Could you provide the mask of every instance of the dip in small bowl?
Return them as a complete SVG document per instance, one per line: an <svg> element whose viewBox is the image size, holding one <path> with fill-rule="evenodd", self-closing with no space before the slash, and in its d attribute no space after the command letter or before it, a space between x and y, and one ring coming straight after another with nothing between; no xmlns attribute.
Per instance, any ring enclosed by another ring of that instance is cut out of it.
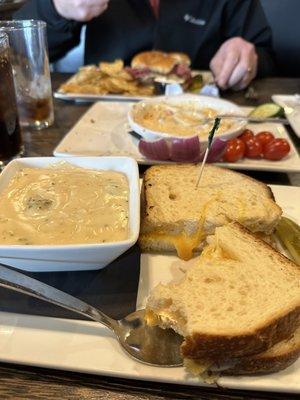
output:
<svg viewBox="0 0 300 400"><path fill-rule="evenodd" d="M167 96L162 96L151 99L144 100L133 105L130 109L128 115L128 119L131 129L139 134L145 139L151 141L161 139L185 138L199 136L200 141L203 143L207 142L208 134L213 125L213 121L206 121L207 118L213 118L221 114L245 115L242 109L233 103L221 99L198 95L184 94L185 95ZM237 136L245 127L246 122L229 119L223 119L215 136L225 139Z"/></svg>

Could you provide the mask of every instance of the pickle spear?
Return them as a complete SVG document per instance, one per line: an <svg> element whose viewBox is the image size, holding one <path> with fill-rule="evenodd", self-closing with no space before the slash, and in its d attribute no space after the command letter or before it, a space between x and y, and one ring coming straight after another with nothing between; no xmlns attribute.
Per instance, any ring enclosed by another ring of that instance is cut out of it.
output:
<svg viewBox="0 0 300 400"><path fill-rule="evenodd" d="M279 239L282 244L288 251L296 263L300 266L300 227L294 222L288 218L282 217L277 226L275 234Z"/></svg>

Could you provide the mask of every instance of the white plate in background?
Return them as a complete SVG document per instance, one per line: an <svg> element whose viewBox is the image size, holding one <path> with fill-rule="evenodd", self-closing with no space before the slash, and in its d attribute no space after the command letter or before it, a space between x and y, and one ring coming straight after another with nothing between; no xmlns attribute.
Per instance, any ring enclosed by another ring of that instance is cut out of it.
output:
<svg viewBox="0 0 300 400"><path fill-rule="evenodd" d="M290 123L291 126L296 135L300 138L300 95L294 94L296 95L274 95L272 96L272 100L280 106L284 108L285 110L286 117Z"/></svg>
<svg viewBox="0 0 300 400"><path fill-rule="evenodd" d="M114 94L100 95L96 94L64 93L58 90L54 93L54 97L58 99L67 101L84 102L84 103L93 102L100 100L105 101L121 101L128 102L126 101L135 102L156 96L131 96L119 94ZM203 84L205 85L213 81L213 77L211 71L203 71L193 70L192 73L193 76L199 74L201 74L203 78Z"/></svg>
<svg viewBox="0 0 300 400"><path fill-rule="evenodd" d="M105 101L125 101L136 102L144 99L146 97L138 96L115 95L107 95L85 94L78 94L74 93L70 94L59 92L54 92L54 98L67 101L72 101L83 103L91 103L95 102L99 100Z"/></svg>
<svg viewBox="0 0 300 400"><path fill-rule="evenodd" d="M183 368L166 368L152 367L135 361L126 355L108 329L99 324L92 322L6 313L1 312L0 349L0 361L5 362L102 375L123 378L196 386L207 386L201 380L187 376ZM224 388L247 390L283 392L286 393L300 393L300 359L287 369L277 373L259 376L221 377L217 383ZM159 282L167 282L178 274L178 268L185 261L179 260L176 256L143 254L141 262L141 269L137 302L138 307L143 306L150 290ZM300 192L300 187L278 186L270 185L276 200L283 209L284 214L292 218L300 225L300 206L299 202Z"/></svg>
<svg viewBox="0 0 300 400"><path fill-rule="evenodd" d="M64 137L55 149L53 154L58 157L83 156L128 156L132 157L140 164L151 165L164 163L161 161L155 161L147 159L141 155L138 149L138 140L128 133L130 129L127 122L127 114L133 102L111 102L101 101L96 103L85 113L68 133ZM264 130L272 131L276 137L288 139L292 150L285 159L279 161L257 160L249 159L245 158L235 163L218 163L231 169L273 171L282 172L300 172L300 157L295 147L290 139L284 126L280 124L268 123L262 124L250 124L246 126L257 132Z"/></svg>

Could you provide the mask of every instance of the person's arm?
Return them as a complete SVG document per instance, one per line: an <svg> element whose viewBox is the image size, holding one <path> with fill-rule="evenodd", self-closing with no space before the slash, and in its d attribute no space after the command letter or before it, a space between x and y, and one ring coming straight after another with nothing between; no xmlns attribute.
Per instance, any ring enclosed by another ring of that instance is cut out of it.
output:
<svg viewBox="0 0 300 400"><path fill-rule="evenodd" d="M14 19L36 19L45 21L47 24L47 32L49 51L49 57L51 62L52 62L64 56L72 48L79 44L80 38L80 34L82 23L64 18L57 12L52 0L30 0L19 10L14 15Z"/></svg>
<svg viewBox="0 0 300 400"><path fill-rule="evenodd" d="M39 19L47 22L47 28L49 51L50 61L54 61L60 58L79 43L82 24L102 14L108 8L109 0L29 0L14 16L15 19Z"/></svg>
<svg viewBox="0 0 300 400"><path fill-rule="evenodd" d="M258 54L257 76L261 77L265 76L274 75L276 72L276 65L272 42L272 34L271 29L268 23L262 7L259 0L229 0L225 11L224 30L223 35L224 33L225 40L234 37L241 37L247 41L255 45L257 56Z"/></svg>

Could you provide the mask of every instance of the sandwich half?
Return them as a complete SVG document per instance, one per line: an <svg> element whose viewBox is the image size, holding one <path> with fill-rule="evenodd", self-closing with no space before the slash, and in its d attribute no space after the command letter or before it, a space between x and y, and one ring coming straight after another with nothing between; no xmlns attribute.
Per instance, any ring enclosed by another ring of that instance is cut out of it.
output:
<svg viewBox="0 0 300 400"><path fill-rule="evenodd" d="M196 188L196 184L199 171L199 166L191 164L175 165L153 166L145 172L142 191L142 203L141 230L139 240L140 247L144 251L156 252L169 251L177 251L179 257L186 260L192 258L193 252L203 245L207 236L213 234L216 227L222 226L232 221L238 222L251 231L267 236L271 234L278 222L282 213L280 207L276 204L271 190L268 186L242 174L230 170L209 165L205 167L200 187Z"/></svg>
<svg viewBox="0 0 300 400"><path fill-rule="evenodd" d="M215 229L215 234L208 239L209 243L195 262L187 271L180 282L157 286L150 295L147 304L146 318L149 324L173 329L185 338L181 348L185 364L191 372L196 373L219 371L232 374L273 372L288 366L299 357L300 349L299 329L300 325L300 269L291 261L237 223L231 223Z"/></svg>

